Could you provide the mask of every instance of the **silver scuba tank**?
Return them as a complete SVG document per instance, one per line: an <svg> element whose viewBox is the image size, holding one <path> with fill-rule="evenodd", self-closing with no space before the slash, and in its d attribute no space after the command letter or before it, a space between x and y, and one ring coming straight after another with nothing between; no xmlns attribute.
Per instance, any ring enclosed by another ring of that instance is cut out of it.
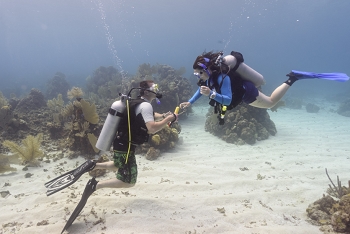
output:
<svg viewBox="0 0 350 234"><path fill-rule="evenodd" d="M126 107L125 101L126 101L127 96L123 95L122 95L120 100L113 103L110 108L106 119L96 144L96 148L100 149L102 151L109 151L116 134L117 129L122 118Z"/></svg>
<svg viewBox="0 0 350 234"><path fill-rule="evenodd" d="M247 65L243 62L241 62L236 71L237 71L237 73L241 75L244 80L247 80L252 82L257 87L258 87L265 84L266 83L264 77L259 73ZM227 65L231 68L230 69L234 68L237 62L237 59L232 55L228 55L224 57L222 61Z"/></svg>

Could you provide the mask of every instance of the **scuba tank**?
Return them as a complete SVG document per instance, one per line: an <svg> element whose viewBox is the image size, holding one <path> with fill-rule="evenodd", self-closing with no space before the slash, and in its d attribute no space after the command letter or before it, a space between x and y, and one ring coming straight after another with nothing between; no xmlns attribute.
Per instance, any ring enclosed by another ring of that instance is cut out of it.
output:
<svg viewBox="0 0 350 234"><path fill-rule="evenodd" d="M126 108L126 106L125 102L127 98L127 96L125 95L121 95L121 99L119 101L115 101L111 106L111 107L108 112L108 114L100 134L96 144L96 148L100 149L102 151L109 151L116 134L117 129L120 122L123 117L124 112Z"/></svg>
<svg viewBox="0 0 350 234"><path fill-rule="evenodd" d="M243 62L242 61L236 69L236 72L245 80L251 81L256 87L258 87L265 84L266 83L264 77L259 73L247 65ZM222 58L222 62L228 66L229 66L230 69L234 69L236 67L237 61L236 57L232 55L232 52L231 55L228 55Z"/></svg>
<svg viewBox="0 0 350 234"><path fill-rule="evenodd" d="M137 90L147 90L143 88L132 88L127 95L119 94L121 97L119 101L115 101L111 106L108 112L108 114L100 134L96 144L96 148L100 149L102 151L109 151L114 140L121 120L124 118L124 114L126 107L126 102L131 100L131 92L136 89ZM156 94L157 103L160 103L159 99L162 98L162 94L154 91L158 91L158 87L155 83L151 88L146 91ZM128 140L131 142L131 139Z"/></svg>

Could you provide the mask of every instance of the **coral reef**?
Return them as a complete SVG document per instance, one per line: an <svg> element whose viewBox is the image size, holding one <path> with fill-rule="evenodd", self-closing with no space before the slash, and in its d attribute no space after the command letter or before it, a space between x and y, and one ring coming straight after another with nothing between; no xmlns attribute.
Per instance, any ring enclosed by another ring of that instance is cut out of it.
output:
<svg viewBox="0 0 350 234"><path fill-rule="evenodd" d="M85 95L84 94L81 88L77 87L73 87L72 89L67 91L67 96L71 101L74 98L79 100L81 98Z"/></svg>
<svg viewBox="0 0 350 234"><path fill-rule="evenodd" d="M46 93L45 95L46 99L51 99L57 97L57 95L62 94L66 94L69 89L70 86L66 80L66 75L60 72L57 72L52 79L51 79L47 82L47 86Z"/></svg>
<svg viewBox="0 0 350 234"><path fill-rule="evenodd" d="M94 134L90 133L88 133L87 136L90 143L93 148L94 152L97 153L99 152L99 149L96 148L97 138Z"/></svg>
<svg viewBox="0 0 350 234"><path fill-rule="evenodd" d="M13 120L13 109L11 105L10 106L7 100L0 91L0 131L5 130L7 130L7 128Z"/></svg>
<svg viewBox="0 0 350 234"><path fill-rule="evenodd" d="M87 78L87 83L86 87L88 92L94 93L99 95L100 97L108 99L115 98L117 97L119 93L124 93L128 91L130 87L129 81L125 77L125 80L122 73L112 66L106 67L101 66L93 72L93 76Z"/></svg>
<svg viewBox="0 0 350 234"><path fill-rule="evenodd" d="M173 111L178 104L188 100L193 94L192 87L188 80L180 75L184 72L183 68L180 68L180 71L177 71L173 68L167 65L162 65L158 64L152 67L148 64L143 64L138 68L141 77L154 80L159 85L160 93L162 93L163 97L160 101L161 103L157 105L153 105L155 111L161 113L169 111ZM186 117L190 110L181 116L182 118Z"/></svg>
<svg viewBox="0 0 350 234"><path fill-rule="evenodd" d="M46 106L46 102L42 93L37 89L32 89L27 97L26 97L21 100L20 100L15 109L16 112L25 113L26 113L32 110L36 110L41 108L42 107Z"/></svg>
<svg viewBox="0 0 350 234"><path fill-rule="evenodd" d="M318 112L320 109L320 107L314 104L310 103L309 102L306 106L306 111L309 113L318 113Z"/></svg>
<svg viewBox="0 0 350 234"><path fill-rule="evenodd" d="M255 108L245 104L241 104L234 109L227 111L224 120L225 123L223 125L219 125L218 120L218 114L215 114L213 108L209 109L205 125L205 130L222 139L229 143L233 143L239 145L246 144L254 144L258 139L258 141L266 139L271 135L275 135L277 131L275 125L268 114L266 109Z"/></svg>
<svg viewBox="0 0 350 234"><path fill-rule="evenodd" d="M311 218L311 223L315 225L322 226L321 229L329 229L330 226L335 232L346 233L350 233L350 181L348 181L348 187L342 186L338 176L337 179L337 187L330 178L326 168L326 173L332 185L333 186L329 185L329 189L327 191L328 195L323 195L322 198L309 205L306 211L309 218ZM336 201L333 197L337 197Z"/></svg>
<svg viewBox="0 0 350 234"><path fill-rule="evenodd" d="M150 77L151 76L157 72L157 68L154 66L152 66L148 63L144 63L140 65L139 65L138 69L138 73L142 76L146 77Z"/></svg>
<svg viewBox="0 0 350 234"><path fill-rule="evenodd" d="M2 106L0 109L0 130L6 130L8 126L11 122L13 118L13 113L11 107L12 106Z"/></svg>
<svg viewBox="0 0 350 234"><path fill-rule="evenodd" d="M160 150L158 149L153 148L155 147L150 147L145 156L145 158L148 160L152 160L150 161L157 159L160 155Z"/></svg>
<svg viewBox="0 0 350 234"><path fill-rule="evenodd" d="M40 165L39 161L37 159L43 156L43 152L40 150L40 146L42 141L43 135L44 134L40 133L38 135L34 137L35 136L30 135L26 137L26 138L22 140L22 145L18 145L18 144L12 141L6 140L2 143L5 147L9 148L12 153L17 154L22 160L24 165L25 164L31 166L36 166Z"/></svg>
<svg viewBox="0 0 350 234"><path fill-rule="evenodd" d="M350 117L350 99L348 99L346 100L340 104L340 105L337 111L338 114L346 117Z"/></svg>
<svg viewBox="0 0 350 234"><path fill-rule="evenodd" d="M179 134L181 131L181 126L177 123L173 123L170 127L166 127L160 131L155 134L151 136L149 142L137 147L136 152L136 153L140 154L144 154L148 160L154 160L158 158L161 154L161 152L167 151L174 148L179 139Z"/></svg>
<svg viewBox="0 0 350 234"><path fill-rule="evenodd" d="M94 146L97 140L97 136L101 129L102 128L98 125L99 117L96 110L96 106L81 98L80 99L81 94L79 94L77 99L72 102L68 103L65 108L62 109L61 113L63 117L66 120L63 131L70 131L67 135L66 141L61 144L66 144L70 149L75 151L79 151L84 154L91 155L95 154L99 150ZM52 130L56 125L51 125ZM76 87L75 91L78 89ZM77 94L81 92L76 92Z"/></svg>
<svg viewBox="0 0 350 234"><path fill-rule="evenodd" d="M53 98L52 100L48 100L47 103L48 108L52 111L55 112L59 112L63 109L64 105L64 101L62 97L62 94L58 94L57 97L58 98Z"/></svg>
<svg viewBox="0 0 350 234"><path fill-rule="evenodd" d="M58 94L57 97L47 101L47 106L50 110L50 115L52 116L53 122L57 124L58 125L60 125L62 119L62 115L61 113L64 107L64 101L62 97L62 94Z"/></svg>
<svg viewBox="0 0 350 234"><path fill-rule="evenodd" d="M4 96L2 92L0 90L0 108L4 106L7 106L8 105L8 101L7 100Z"/></svg>
<svg viewBox="0 0 350 234"><path fill-rule="evenodd" d="M9 100L9 105L13 108L11 109L15 109L18 104L20 100L21 99L19 99L14 96L13 98L12 96Z"/></svg>
<svg viewBox="0 0 350 234"><path fill-rule="evenodd" d="M96 155L95 143L104 123L105 118L110 106L118 97L119 92L125 94L132 88L138 87L141 80L152 79L158 84L163 94L160 105L155 105L155 111L162 113L174 110L178 104L188 99L192 94L191 86L186 78L181 77L185 72L184 68L176 70L167 65L158 65L142 64L135 76L127 76L113 67L100 67L95 70L92 76L87 78L86 91L76 86L69 90L64 74L58 72L49 82L45 95L48 99L37 89L33 89L28 96L19 99L14 96L8 101L1 94L0 99L4 104L0 112L0 130L4 130L0 136L1 141L7 140L16 142L20 139L24 139L30 135L35 135L41 132L50 137L43 140L43 145L50 150L60 148L69 157L80 155ZM139 147L139 153L151 155L151 147L160 153L176 147L178 133L181 129L179 124L174 124L171 128L158 132L154 139L159 138ZM136 90L130 94L134 98L140 93ZM0 151L6 152L4 146L0 143Z"/></svg>
<svg viewBox="0 0 350 234"><path fill-rule="evenodd" d="M96 107L95 104L91 104L83 99L81 99L80 102L82 111L84 116L83 116L85 120L92 124L97 124L99 120L99 117L96 111Z"/></svg>

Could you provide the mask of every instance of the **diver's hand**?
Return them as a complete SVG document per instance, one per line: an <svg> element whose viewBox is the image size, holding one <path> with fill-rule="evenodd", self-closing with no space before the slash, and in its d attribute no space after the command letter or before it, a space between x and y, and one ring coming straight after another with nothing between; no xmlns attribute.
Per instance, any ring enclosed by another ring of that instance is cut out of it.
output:
<svg viewBox="0 0 350 234"><path fill-rule="evenodd" d="M202 95L209 96L210 95L210 91L211 91L209 87L205 86L201 86L200 88L200 92Z"/></svg>
<svg viewBox="0 0 350 234"><path fill-rule="evenodd" d="M179 103L179 107L182 109L187 108L191 106L191 103L189 102L184 102L180 104Z"/></svg>
<svg viewBox="0 0 350 234"><path fill-rule="evenodd" d="M172 124L178 120L178 114L172 113L170 113L172 114L166 117L166 118L170 120L168 123L168 125L170 128Z"/></svg>
<svg viewBox="0 0 350 234"><path fill-rule="evenodd" d="M169 111L167 113L163 113L162 115L164 119L165 118L173 113Z"/></svg>

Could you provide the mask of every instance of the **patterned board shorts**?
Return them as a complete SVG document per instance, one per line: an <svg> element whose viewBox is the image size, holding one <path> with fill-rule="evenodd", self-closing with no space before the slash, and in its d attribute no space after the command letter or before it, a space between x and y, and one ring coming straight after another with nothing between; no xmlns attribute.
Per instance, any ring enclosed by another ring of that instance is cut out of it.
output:
<svg viewBox="0 0 350 234"><path fill-rule="evenodd" d="M138 174L136 160L134 151L129 153L128 161L129 162L125 163L127 152L121 151L116 151L115 149L113 158L114 160L114 165L118 168L118 172L116 174L116 178L126 183L133 184L135 184L137 180L137 176Z"/></svg>

